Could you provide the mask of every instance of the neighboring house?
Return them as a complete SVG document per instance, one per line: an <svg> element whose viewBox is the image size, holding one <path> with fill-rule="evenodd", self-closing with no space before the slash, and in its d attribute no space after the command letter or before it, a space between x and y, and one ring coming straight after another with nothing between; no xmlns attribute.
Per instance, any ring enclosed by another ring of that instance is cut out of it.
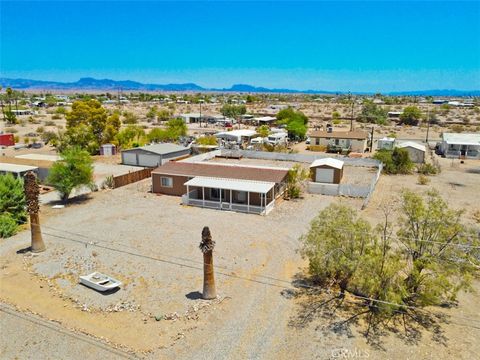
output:
<svg viewBox="0 0 480 360"><path fill-rule="evenodd" d="M37 168L36 172L39 180L44 183L49 174L50 170L54 163L60 159L60 157L56 155L41 154L35 153L26 153L28 154L18 155L13 158L4 158L6 162L20 165L31 166Z"/></svg>
<svg viewBox="0 0 480 360"><path fill-rule="evenodd" d="M264 116L260 117L255 117L251 119L253 122L259 125L270 125L274 123L277 120L276 117L268 116Z"/></svg>
<svg viewBox="0 0 480 360"><path fill-rule="evenodd" d="M8 133L2 134L4 133L0 134L0 146L5 146L5 147L9 146L13 146L15 145L15 141L14 134L10 133Z"/></svg>
<svg viewBox="0 0 480 360"><path fill-rule="evenodd" d="M23 177L28 171L32 171L36 173L38 172L38 168L33 166L15 164L7 163L0 163L0 175L5 175L9 173L13 174L14 177Z"/></svg>
<svg viewBox="0 0 480 360"><path fill-rule="evenodd" d="M385 137L383 138L378 140L377 145L377 149L380 150L393 150L393 149L395 145L395 141L396 139L392 137Z"/></svg>
<svg viewBox="0 0 480 360"><path fill-rule="evenodd" d="M409 154L410 159L415 163L421 163L425 162L425 158L426 148L425 146L415 142L409 141L408 141L397 145L398 148L402 148L406 150Z"/></svg>
<svg viewBox="0 0 480 360"><path fill-rule="evenodd" d="M226 142L234 142L238 144L240 144L246 142L250 142L251 139L256 136L257 132L253 130L241 129L243 130L235 130L216 133L215 135L217 138Z"/></svg>
<svg viewBox="0 0 480 360"><path fill-rule="evenodd" d="M447 157L452 157L457 158L462 157L469 158L480 159L480 133L443 133L441 142L439 148L441 154Z"/></svg>
<svg viewBox="0 0 480 360"><path fill-rule="evenodd" d="M276 132L268 135L266 142L271 145L286 145L288 141L288 133L284 132Z"/></svg>
<svg viewBox="0 0 480 360"><path fill-rule="evenodd" d="M275 201L285 191L288 169L247 166L225 165L202 163L171 162L152 171L152 192L169 195L182 196L182 203L188 205L218 209L260 214L266 214L273 209Z"/></svg>
<svg viewBox="0 0 480 360"><path fill-rule="evenodd" d="M180 145L169 143L162 143L124 150L121 154L122 158L122 164L129 165L147 167L157 167L162 165L169 161L185 157L190 155L190 149Z"/></svg>
<svg viewBox="0 0 480 360"><path fill-rule="evenodd" d="M185 113L180 115L180 118L182 118L186 124L193 123L199 123L205 121L205 115L203 115L199 113Z"/></svg>
<svg viewBox="0 0 480 360"><path fill-rule="evenodd" d="M311 140L311 145L318 146L333 147L337 147L343 149L347 149L353 152L358 152L362 153L366 151L368 144L368 133L364 131L358 130L345 132L339 131L315 131L311 132L309 136Z"/></svg>
<svg viewBox="0 0 480 360"><path fill-rule="evenodd" d="M323 158L315 160L310 166L311 172L311 181L319 183L325 183L340 184L343 174L344 162L338 159L330 158Z"/></svg>

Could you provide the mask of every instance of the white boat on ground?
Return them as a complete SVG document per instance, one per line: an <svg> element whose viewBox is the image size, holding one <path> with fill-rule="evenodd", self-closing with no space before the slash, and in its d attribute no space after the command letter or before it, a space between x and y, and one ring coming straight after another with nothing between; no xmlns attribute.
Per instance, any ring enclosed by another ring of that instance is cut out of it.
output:
<svg viewBox="0 0 480 360"><path fill-rule="evenodd" d="M98 272L94 272L88 275L80 276L80 283L93 289L102 292L114 289L121 286L121 282L111 277Z"/></svg>

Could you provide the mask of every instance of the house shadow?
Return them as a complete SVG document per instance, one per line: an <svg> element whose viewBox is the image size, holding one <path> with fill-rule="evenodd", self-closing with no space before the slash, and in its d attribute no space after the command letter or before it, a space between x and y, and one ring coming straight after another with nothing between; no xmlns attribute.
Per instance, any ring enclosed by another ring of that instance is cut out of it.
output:
<svg viewBox="0 0 480 360"><path fill-rule="evenodd" d="M202 299L202 293L201 293L198 291L194 291L185 295L186 298L190 300L195 300Z"/></svg>

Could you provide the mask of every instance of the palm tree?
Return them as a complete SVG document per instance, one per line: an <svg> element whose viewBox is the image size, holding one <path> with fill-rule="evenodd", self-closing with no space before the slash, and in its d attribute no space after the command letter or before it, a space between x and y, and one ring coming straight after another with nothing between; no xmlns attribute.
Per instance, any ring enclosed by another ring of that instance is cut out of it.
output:
<svg viewBox="0 0 480 360"><path fill-rule="evenodd" d="M206 300L212 299L216 298L216 292L214 275L213 262L213 251L215 243L212 239L210 231L208 227L204 227L202 231L202 240L199 246L203 254L204 260L204 281L202 298Z"/></svg>
<svg viewBox="0 0 480 360"><path fill-rule="evenodd" d="M39 219L39 187L37 182L37 178L35 173L29 170L24 177L24 186L26 198L27 206L27 211L30 216L31 238L31 251L35 253L45 251L45 246L42 237Z"/></svg>

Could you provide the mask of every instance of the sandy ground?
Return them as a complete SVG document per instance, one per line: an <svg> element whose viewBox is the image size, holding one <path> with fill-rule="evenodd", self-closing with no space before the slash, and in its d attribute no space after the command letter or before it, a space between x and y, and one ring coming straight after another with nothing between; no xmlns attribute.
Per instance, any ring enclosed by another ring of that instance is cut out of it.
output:
<svg viewBox="0 0 480 360"><path fill-rule="evenodd" d="M361 200L309 195L298 201L280 201L268 217L181 206L177 197L159 196L148 193L149 179L115 190L98 192L61 210L45 209L42 216L43 234L48 251L37 255L15 253L29 244L29 235L26 231L2 242L0 246L0 297L2 302L15 305L22 311L58 322L63 328L89 334L102 343L134 351L137 356L155 359L246 359L335 359L341 354L379 359L472 359L480 350L478 342L480 318L477 311L478 295L462 292L458 308L437 310L447 314L448 322L442 325L444 339L440 342L431 340L438 334L426 331L413 343L402 337L402 333L385 335L381 348L370 346L355 326L350 336L317 330L329 322L320 316L301 329L290 325L303 311L304 298L291 298L286 291L296 289L292 282L295 276L304 271L306 264L296 251L299 246L298 238L315 215L331 202L342 202L360 209ZM431 184L443 191L452 207L478 208L479 186L478 162L469 161L465 164L450 166L452 160L440 159L443 167L442 175L431 177ZM215 269L219 298L213 302L199 299L202 288L202 258L198 246L201 228L209 225L215 242ZM416 175L406 176L382 176L369 207L361 213L373 221L379 218L379 206L406 185L420 192L428 187L416 185ZM102 295L78 284L78 275L94 269L105 272L121 280L124 284L118 292ZM46 359L56 350L32 343L22 343L17 332L15 336L29 354L36 350ZM55 347L65 356L72 359L98 358L61 347ZM0 348L7 354L16 353L3 338ZM42 343L54 343L57 336L46 332ZM6 319L8 325L16 322L11 319Z"/></svg>

